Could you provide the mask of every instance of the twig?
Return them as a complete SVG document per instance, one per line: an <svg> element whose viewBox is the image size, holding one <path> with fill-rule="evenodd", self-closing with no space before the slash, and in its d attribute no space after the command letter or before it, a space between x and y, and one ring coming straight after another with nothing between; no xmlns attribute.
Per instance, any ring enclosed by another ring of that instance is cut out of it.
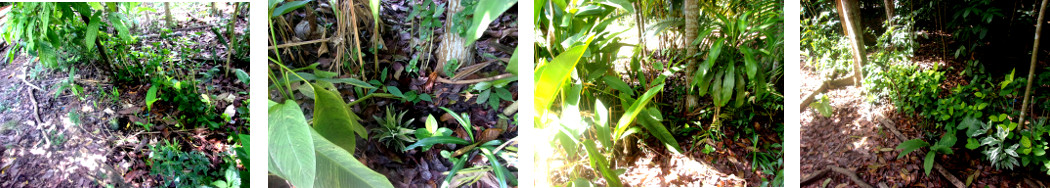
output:
<svg viewBox="0 0 1050 188"><path fill-rule="evenodd" d="M492 81L506 78L513 77L514 75L510 73L506 73L508 74L503 74L491 77L478 79L466 80L452 81L447 79L443 77L437 77L438 81L443 83L450 84L471 84L481 82Z"/></svg>
<svg viewBox="0 0 1050 188"><path fill-rule="evenodd" d="M860 187L867 188L872 188L874 187L861 179L859 177L856 173L850 170L833 165L826 168L817 172L817 173L803 179L800 183L802 185L806 185L814 182L818 179L824 176L829 172L835 172L846 176L849 178Z"/></svg>
<svg viewBox="0 0 1050 188"><path fill-rule="evenodd" d="M273 50L277 48L284 48L293 46L297 46L310 44L323 42L327 42L331 40L335 37L331 37L329 38L319 39L308 41L289 43L281 44L276 46L272 46L268 47L268 50Z"/></svg>

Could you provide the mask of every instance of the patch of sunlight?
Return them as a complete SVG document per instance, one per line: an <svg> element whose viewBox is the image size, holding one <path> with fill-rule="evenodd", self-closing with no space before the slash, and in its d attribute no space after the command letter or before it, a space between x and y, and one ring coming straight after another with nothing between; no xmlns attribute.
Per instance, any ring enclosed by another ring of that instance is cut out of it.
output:
<svg viewBox="0 0 1050 188"><path fill-rule="evenodd" d="M865 136L863 137L857 141L852 143L854 147L852 148L856 149L860 149L866 145L867 145L867 136Z"/></svg>

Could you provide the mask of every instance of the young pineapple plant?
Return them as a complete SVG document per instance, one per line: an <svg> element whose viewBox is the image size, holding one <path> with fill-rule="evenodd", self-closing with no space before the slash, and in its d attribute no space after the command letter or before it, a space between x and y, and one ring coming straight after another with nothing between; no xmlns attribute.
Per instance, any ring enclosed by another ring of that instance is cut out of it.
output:
<svg viewBox="0 0 1050 188"><path fill-rule="evenodd" d="M414 129L407 128L414 118L407 121L402 121L406 112L402 112L396 115L392 107L388 107L384 117L381 117L373 115L373 117L380 125L380 127L374 128L371 133L382 143L387 147L392 149L396 149L399 151L403 151L407 143L415 142L416 140L411 136L415 133Z"/></svg>

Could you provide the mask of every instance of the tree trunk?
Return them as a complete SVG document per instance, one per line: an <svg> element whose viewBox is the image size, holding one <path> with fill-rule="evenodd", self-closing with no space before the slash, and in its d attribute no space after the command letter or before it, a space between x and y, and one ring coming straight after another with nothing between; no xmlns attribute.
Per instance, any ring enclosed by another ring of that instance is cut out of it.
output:
<svg viewBox="0 0 1050 188"><path fill-rule="evenodd" d="M836 0L836 4L842 24L843 30L852 42L854 72L855 82L858 87L861 87L863 78L862 67L866 60L866 55L863 37L863 35L859 33L861 26L859 17L858 4L857 0Z"/></svg>
<svg viewBox="0 0 1050 188"><path fill-rule="evenodd" d="M697 0L684 0L683 16L685 17L685 38L686 53L689 57L685 74L686 84L692 84L693 82L694 72L697 67L696 58L690 57L697 52L697 46L691 44L695 40L698 34L699 26L698 20L699 8ZM695 95L694 92L690 91L685 101L686 102L685 107L686 111L690 111L698 105L698 96Z"/></svg>
<svg viewBox="0 0 1050 188"><path fill-rule="evenodd" d="M100 66L110 77L114 77L113 72L113 66L107 54L106 54L104 46L100 43L98 38L96 38L94 42L96 47L96 50L98 50L100 55L101 60L104 62L104 65ZM80 13L81 17L84 22L85 23L89 23L91 22L89 16L87 16L91 13Z"/></svg>
<svg viewBox="0 0 1050 188"><path fill-rule="evenodd" d="M236 53L233 44L234 46L234 40L236 40L234 33L234 29L237 19L239 8L240 3L235 2L235 8L230 19L230 23L227 27L228 39L226 63L226 73L227 77L232 68L230 65L232 54Z"/></svg>
<svg viewBox="0 0 1050 188"><path fill-rule="evenodd" d="M1025 118L1024 120L1028 108L1030 97L1033 77L1036 67L1036 63L1037 57L1040 41L1040 35L1042 28L1044 18L1045 8L1048 0L1043 0L1041 4L1040 9L1037 25L1032 53L1031 57L1029 73L1027 79L1028 80L1026 86L1023 103L1019 120L1019 124L1020 130L1024 128Z"/></svg>
<svg viewBox="0 0 1050 188"><path fill-rule="evenodd" d="M167 15L165 16L166 22L168 28L174 28L173 20L171 14L170 7L170 3L166 2L164 4L165 14Z"/></svg>
<svg viewBox="0 0 1050 188"><path fill-rule="evenodd" d="M441 45L439 46L437 63L434 71L437 71L439 75L446 75L444 71L444 67L449 60L454 60L458 61L459 66L454 68L458 70L459 67L469 66L474 64L474 43L469 46L465 46L466 39L453 32L453 22L447 20L444 25L444 30L445 32L442 36ZM458 0L450 0L447 6L446 18L450 18L457 13L464 9Z"/></svg>
<svg viewBox="0 0 1050 188"><path fill-rule="evenodd" d="M895 7L894 0L883 0L884 4L885 12L886 10L887 21L891 20L893 19L895 10L894 12Z"/></svg>

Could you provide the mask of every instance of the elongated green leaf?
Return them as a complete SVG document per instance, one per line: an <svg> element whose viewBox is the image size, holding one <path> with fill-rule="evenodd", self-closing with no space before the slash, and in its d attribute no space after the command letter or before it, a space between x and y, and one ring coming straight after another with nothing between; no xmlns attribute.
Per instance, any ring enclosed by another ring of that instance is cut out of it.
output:
<svg viewBox="0 0 1050 188"><path fill-rule="evenodd" d="M351 187L374 188L384 188L393 187L389 180L383 175L369 168L356 159L352 154L341 148L328 140L315 131L311 131L316 153L316 176L314 186L320 188L338 188ZM296 187L306 187L300 186L296 185Z"/></svg>
<svg viewBox="0 0 1050 188"><path fill-rule="evenodd" d="M359 122L359 118L346 109L346 104L340 96L333 92L323 88L317 84L311 84L314 90L315 95L314 120L314 127L321 135L326 137L330 141L352 153L354 152L356 138L354 135L355 131L360 137L366 137L366 132L363 127Z"/></svg>
<svg viewBox="0 0 1050 188"><path fill-rule="evenodd" d="M644 127L651 135L655 137L662 142L670 149L675 153L679 153L682 151L679 145L674 137L666 128L663 124L653 118L653 114L646 113L641 115L640 115L638 123Z"/></svg>
<svg viewBox="0 0 1050 188"><path fill-rule="evenodd" d="M376 87L366 82L357 79L351 78L318 78L315 80L329 82L334 84L337 83L346 83L354 86L363 88L367 89L371 89L376 88Z"/></svg>
<svg viewBox="0 0 1050 188"><path fill-rule="evenodd" d="M433 136L426 138L420 140L415 143L405 147L404 151L408 151L417 147L428 146L432 146L435 144L454 144L467 145L472 143L457 137L451 136Z"/></svg>
<svg viewBox="0 0 1050 188"><path fill-rule="evenodd" d="M518 75L518 50L520 47L520 46L516 48L512 55L505 69L505 71L513 74L516 76Z"/></svg>
<svg viewBox="0 0 1050 188"><path fill-rule="evenodd" d="M314 149L314 143L311 139L311 131L298 104L291 100L286 100L282 105L269 100L270 106L268 113L268 159L269 163L268 170L287 180L297 187L313 187L314 179L316 172L316 161Z"/></svg>
<svg viewBox="0 0 1050 188"><path fill-rule="evenodd" d="M744 55L744 61L747 73L749 79L755 79L755 75L758 71L758 64L755 60L750 49L744 48L740 49L740 50Z"/></svg>
<svg viewBox="0 0 1050 188"><path fill-rule="evenodd" d="M428 116L425 122L425 127L428 132L432 135L435 135L437 132L438 124L436 119L433 115L429 115L428 113Z"/></svg>
<svg viewBox="0 0 1050 188"><path fill-rule="evenodd" d="M590 37L584 45L580 46L575 46L554 58L552 61L537 68L534 79L536 80L535 83L534 104L536 112L542 112L551 105L560 89L562 84L569 78L580 58L588 47L593 37Z"/></svg>
<svg viewBox="0 0 1050 188"><path fill-rule="evenodd" d="M597 124L598 124L595 128L598 136L596 136L603 146L613 146L612 137L612 133L610 127L607 125L610 114L602 101L598 99L595 99L595 116L597 119Z"/></svg>
<svg viewBox="0 0 1050 188"><path fill-rule="evenodd" d="M924 147L929 145L928 143L920 139L913 139L911 140L905 141L898 145L897 150L902 150L900 154L899 154L897 158L900 158L909 153L919 148Z"/></svg>
<svg viewBox="0 0 1050 188"><path fill-rule="evenodd" d="M924 160L924 168L925 174L928 176L930 174L936 154L936 152L928 152Z"/></svg>
<svg viewBox="0 0 1050 188"><path fill-rule="evenodd" d="M147 92L146 98L147 109L150 110L151 110L151 108L152 104L158 100L156 96L158 88L157 85L151 85L151 86Z"/></svg>
<svg viewBox="0 0 1050 188"><path fill-rule="evenodd" d="M471 140L475 139L475 138L472 133L473 129L469 121L469 117L465 113L461 115L456 113L449 109L442 107L438 107L441 109L447 112L448 113L464 128Z"/></svg>
<svg viewBox="0 0 1050 188"><path fill-rule="evenodd" d="M404 94L395 86L386 86L387 91L391 94L400 98L405 98Z"/></svg>
<svg viewBox="0 0 1050 188"><path fill-rule="evenodd" d="M100 21L98 20L98 16L91 16L91 19L89 25L88 23L86 34L84 39L85 43L84 47L86 47L88 51L93 50L95 46L94 43L98 34L98 32L100 25Z"/></svg>
<svg viewBox="0 0 1050 188"><path fill-rule="evenodd" d="M508 9L517 3L517 0L487 0L483 1L479 1L475 6L473 17L470 28L466 33L464 46L468 46L481 37L484 32L492 22Z"/></svg>
<svg viewBox="0 0 1050 188"><path fill-rule="evenodd" d="M508 170L503 166L502 166L498 159L493 154L491 150L487 148L482 148L481 150L483 155L487 158L494 170L493 171L497 177L497 181L499 182L500 188L507 188L507 174L503 174Z"/></svg>
<svg viewBox="0 0 1050 188"><path fill-rule="evenodd" d="M621 187L622 185L616 174L614 174L608 167L609 163L598 151L594 143L592 142L583 142L587 151L591 166L596 168L606 180L609 187Z"/></svg>
<svg viewBox="0 0 1050 188"><path fill-rule="evenodd" d="M274 9L273 8L273 13L270 18L281 16L296 9L300 8L306 5L309 1L310 0L304 0L302 1L294 1L285 3L281 5Z"/></svg>
<svg viewBox="0 0 1050 188"><path fill-rule="evenodd" d="M722 85L719 91L718 90L720 99L716 105L720 107L724 106L728 103L732 96L733 89L735 85L735 81L736 75L735 70L735 66L728 66L729 70L725 72L725 76L723 80Z"/></svg>
<svg viewBox="0 0 1050 188"><path fill-rule="evenodd" d="M605 76L604 75L603 80L608 85L614 89L618 90L624 93L628 93L630 96L634 96L634 93L630 86L625 82L621 80L617 77L611 76Z"/></svg>
<svg viewBox="0 0 1050 188"><path fill-rule="evenodd" d="M664 83L650 89L645 93L630 106L619 120L616 127L617 127L614 135L619 138L624 132L630 124L639 113L644 110L648 102L650 102L653 97L663 89Z"/></svg>
<svg viewBox="0 0 1050 188"><path fill-rule="evenodd" d="M235 73L239 80L246 85L250 86L250 77L248 73L241 69L235 69Z"/></svg>

